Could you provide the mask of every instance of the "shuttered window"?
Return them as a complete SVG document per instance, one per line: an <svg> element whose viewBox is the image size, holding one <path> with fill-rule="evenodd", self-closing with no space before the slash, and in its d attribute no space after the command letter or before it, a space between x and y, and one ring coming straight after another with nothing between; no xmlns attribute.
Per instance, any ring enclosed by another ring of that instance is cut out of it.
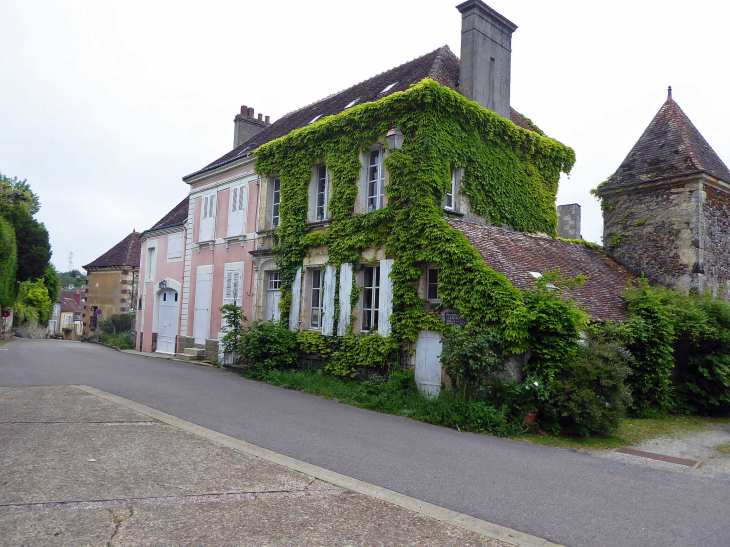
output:
<svg viewBox="0 0 730 547"><path fill-rule="evenodd" d="M200 226L199 227L199 241L209 241L214 239L215 235L215 224L217 195L215 192L202 197Z"/></svg>
<svg viewBox="0 0 730 547"><path fill-rule="evenodd" d="M168 241L167 258L168 260L173 259L182 258L183 250L183 233L177 233L168 235Z"/></svg>
<svg viewBox="0 0 730 547"><path fill-rule="evenodd" d="M247 184L242 184L231 188L230 193L230 198L227 235L230 237L245 234L245 227L247 203Z"/></svg>

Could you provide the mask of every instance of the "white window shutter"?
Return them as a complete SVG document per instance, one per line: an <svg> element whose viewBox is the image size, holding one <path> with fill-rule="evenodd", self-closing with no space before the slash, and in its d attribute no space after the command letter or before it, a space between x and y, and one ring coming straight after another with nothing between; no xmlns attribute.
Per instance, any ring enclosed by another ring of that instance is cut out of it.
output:
<svg viewBox="0 0 730 547"><path fill-rule="evenodd" d="M325 269L324 282L322 321L322 335L333 335L334 317L334 296L336 276L334 267L328 264Z"/></svg>
<svg viewBox="0 0 730 547"><path fill-rule="evenodd" d="M390 271L394 262L393 258L379 261L380 269L380 290L379 305L378 328L378 333L382 336L389 336L391 331L390 326L390 317L392 313L392 283L390 277Z"/></svg>
<svg viewBox="0 0 730 547"><path fill-rule="evenodd" d="M225 277L224 294L223 303L224 305L233 303L233 285L235 270L227 270L225 273Z"/></svg>
<svg viewBox="0 0 730 547"><path fill-rule="evenodd" d="M341 264L340 273L339 302L340 310L338 321L338 336L344 335L347 327L350 322L351 309L350 300L353 283L353 272L352 265L348 263Z"/></svg>
<svg viewBox="0 0 730 547"><path fill-rule="evenodd" d="M292 302L290 311L289 326L290 330L297 331L299 327L300 304L301 298L301 269L298 269L296 275L294 282L291 289L292 295Z"/></svg>

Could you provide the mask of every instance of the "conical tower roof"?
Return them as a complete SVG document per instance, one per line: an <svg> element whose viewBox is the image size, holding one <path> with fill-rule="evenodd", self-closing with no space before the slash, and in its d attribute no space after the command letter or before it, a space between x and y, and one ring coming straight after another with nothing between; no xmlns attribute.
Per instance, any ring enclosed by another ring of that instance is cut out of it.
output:
<svg viewBox="0 0 730 547"><path fill-rule="evenodd" d="M667 100L656 115L616 172L603 187L603 190L634 186L641 183L648 182L695 173L705 173L730 183L730 171L696 128L672 97L670 86Z"/></svg>

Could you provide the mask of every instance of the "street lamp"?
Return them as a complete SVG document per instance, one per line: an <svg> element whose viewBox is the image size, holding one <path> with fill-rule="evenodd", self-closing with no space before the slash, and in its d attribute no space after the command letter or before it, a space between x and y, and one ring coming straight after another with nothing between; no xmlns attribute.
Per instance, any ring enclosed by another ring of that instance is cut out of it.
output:
<svg viewBox="0 0 730 547"><path fill-rule="evenodd" d="M389 152L400 151L402 147L404 139L403 133L394 126L386 133L386 141Z"/></svg>

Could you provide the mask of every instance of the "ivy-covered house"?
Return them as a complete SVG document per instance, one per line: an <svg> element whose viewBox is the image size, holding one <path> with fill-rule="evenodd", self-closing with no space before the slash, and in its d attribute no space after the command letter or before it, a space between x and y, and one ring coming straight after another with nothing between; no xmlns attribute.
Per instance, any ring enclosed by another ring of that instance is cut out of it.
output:
<svg viewBox="0 0 730 547"><path fill-rule="evenodd" d="M446 324L468 322L500 329L505 353L525 353L528 317L521 292L543 273L559 268L567 275L588 275L586 284L567 292L597 320L624 318L621 295L631 275L592 247L557 239L556 194L561 173L569 173L575 160L573 150L546 135L509 105L511 38L516 26L478 0L470 0L457 7L462 16L461 60L446 46L291 113L271 124L253 118L253 110L245 106L236 118L236 142L240 141L239 123L248 123L253 136L203 169L184 178L191 188L181 343L208 348L221 334L220 303L239 301L247 318L285 320L291 329L318 332L328 337L369 332L363 343L399 346L416 369L417 380L423 390L436 391L441 386L440 333Z"/></svg>

